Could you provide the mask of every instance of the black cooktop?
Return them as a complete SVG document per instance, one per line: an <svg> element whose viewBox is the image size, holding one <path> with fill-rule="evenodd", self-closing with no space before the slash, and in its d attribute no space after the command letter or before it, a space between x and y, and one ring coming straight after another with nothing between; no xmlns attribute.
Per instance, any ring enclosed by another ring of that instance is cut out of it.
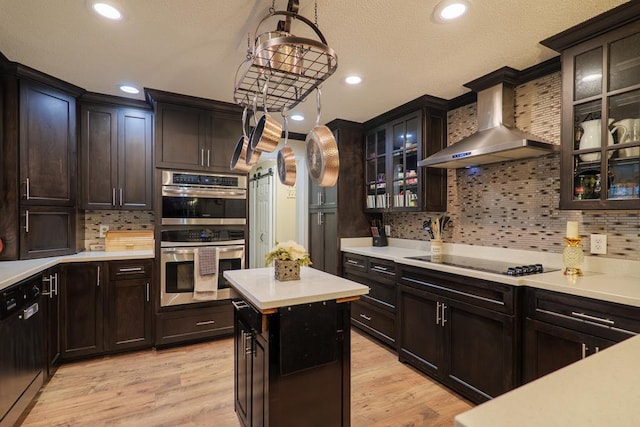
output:
<svg viewBox="0 0 640 427"><path fill-rule="evenodd" d="M546 268L541 264L518 264L484 259L450 255L443 255L433 261L431 256L425 256L405 257L410 259L459 267L473 270L514 276L518 276L543 273L544 272L557 271L560 269L552 268Z"/></svg>

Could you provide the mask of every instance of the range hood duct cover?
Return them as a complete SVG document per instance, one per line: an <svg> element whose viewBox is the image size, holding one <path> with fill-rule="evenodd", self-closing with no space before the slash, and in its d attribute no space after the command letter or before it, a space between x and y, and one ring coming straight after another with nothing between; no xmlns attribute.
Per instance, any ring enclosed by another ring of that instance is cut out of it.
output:
<svg viewBox="0 0 640 427"><path fill-rule="evenodd" d="M418 162L418 166L424 166L440 168L460 168L545 155L559 150L559 146L543 141L539 138L515 128L514 111L514 89L512 85L503 82L477 92L478 132Z"/></svg>

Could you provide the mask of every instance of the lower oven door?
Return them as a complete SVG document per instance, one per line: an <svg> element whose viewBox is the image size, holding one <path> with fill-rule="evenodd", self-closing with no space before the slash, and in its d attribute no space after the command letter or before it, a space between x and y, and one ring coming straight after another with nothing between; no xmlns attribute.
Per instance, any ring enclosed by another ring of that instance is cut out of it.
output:
<svg viewBox="0 0 640 427"><path fill-rule="evenodd" d="M203 302L193 299L194 285L194 255L196 247L167 247L161 249L161 307ZM218 288L217 299L230 299L231 291L229 285L223 275L224 271L244 268L244 246L236 245L229 246L219 246L218 269Z"/></svg>

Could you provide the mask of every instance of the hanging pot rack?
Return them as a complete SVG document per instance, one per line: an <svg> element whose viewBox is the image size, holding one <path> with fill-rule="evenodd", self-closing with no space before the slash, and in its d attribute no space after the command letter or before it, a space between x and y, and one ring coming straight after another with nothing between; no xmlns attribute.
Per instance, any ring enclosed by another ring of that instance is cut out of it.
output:
<svg viewBox="0 0 640 427"><path fill-rule="evenodd" d="M262 94L264 85L269 82L267 95L263 97L262 105L258 104L259 108L271 111L282 111L291 109L301 102L323 82L337 70L337 53L328 46L325 38L315 23L294 11L276 11L271 8L270 13L259 22L254 33L253 45L250 49L246 60L241 63L236 72L234 91L234 101L241 106L252 108L255 94ZM273 16L283 16L287 18L286 30L288 30L291 20L298 20L310 27L320 40L298 37L283 31L284 37L275 32L276 36L263 41L259 40L258 30L261 24Z"/></svg>

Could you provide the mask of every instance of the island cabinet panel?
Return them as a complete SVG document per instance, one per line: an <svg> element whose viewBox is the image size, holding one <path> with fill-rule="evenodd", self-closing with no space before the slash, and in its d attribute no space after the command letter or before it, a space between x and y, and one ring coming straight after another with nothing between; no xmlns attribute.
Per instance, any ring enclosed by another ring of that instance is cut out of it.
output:
<svg viewBox="0 0 640 427"><path fill-rule="evenodd" d="M351 313L352 325L385 344L395 350L396 346L396 301L397 297L396 274L396 264L392 261L354 254L343 253L343 277L368 286L370 293L362 296L360 300L353 303Z"/></svg>
<svg viewBox="0 0 640 427"><path fill-rule="evenodd" d="M286 427L301 426L350 426L350 366L349 303L338 303L334 300L277 308L263 314L255 307L243 300L236 300L235 305L235 410L243 427L256 426Z"/></svg>
<svg viewBox="0 0 640 427"><path fill-rule="evenodd" d="M640 333L640 308L538 289L526 289L525 310L526 319L524 324L523 381L528 382L596 353L615 344Z"/></svg>
<svg viewBox="0 0 640 427"><path fill-rule="evenodd" d="M80 141L81 201L81 209L104 209L148 210L152 208L152 115L151 111L110 104L84 102L81 106L80 124L81 128Z"/></svg>
<svg viewBox="0 0 640 427"><path fill-rule="evenodd" d="M518 295L512 287L503 284L398 264L398 351L400 361L409 363L475 402L485 401L515 388L518 382L519 367L517 307Z"/></svg>

